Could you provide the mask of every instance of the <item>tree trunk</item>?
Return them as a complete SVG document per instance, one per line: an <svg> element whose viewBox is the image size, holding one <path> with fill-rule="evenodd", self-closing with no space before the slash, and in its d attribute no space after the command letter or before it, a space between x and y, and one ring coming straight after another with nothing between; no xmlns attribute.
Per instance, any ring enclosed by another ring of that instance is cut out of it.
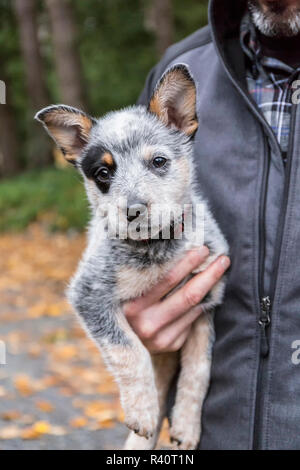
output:
<svg viewBox="0 0 300 470"><path fill-rule="evenodd" d="M81 108L85 108L85 95L83 90L81 70L80 60L76 43L76 30L73 15L68 1L64 0L45 0L48 10L51 23L53 45L54 45L56 68L58 77L61 96L62 101L66 104Z"/></svg>
<svg viewBox="0 0 300 470"><path fill-rule="evenodd" d="M15 118L12 110L10 104L0 104L0 175L5 177L14 175L20 171L21 167L19 157L19 149ZM3 76L3 70L1 77L3 78L7 89L7 93L8 95L8 83L6 77ZM5 101L9 103L9 98L7 95Z"/></svg>
<svg viewBox="0 0 300 470"><path fill-rule="evenodd" d="M9 105L5 105L1 104L0 107L0 174L5 177L13 175L19 172L20 168L20 164L18 160L18 142L15 127L15 122Z"/></svg>
<svg viewBox="0 0 300 470"><path fill-rule="evenodd" d="M156 39L156 49L159 57L163 54L168 47L173 43L174 31L174 20L173 15L172 0L150 0L150 2L145 9L145 24L146 28L154 32Z"/></svg>
<svg viewBox="0 0 300 470"><path fill-rule="evenodd" d="M45 83L37 31L36 8L36 0L14 0L15 11L19 27L20 39L20 45L24 62L25 75L28 93L28 97L31 105L32 117L36 112L50 103L50 101ZM48 165L52 160L51 146L47 138L33 123L32 128L32 134L30 138L31 150L29 165L32 167Z"/></svg>
<svg viewBox="0 0 300 470"><path fill-rule="evenodd" d="M40 53L37 33L36 10L36 0L15 0L15 9L18 22L21 42L21 48L24 60L28 92L34 111L36 111L50 103L44 79L41 55Z"/></svg>

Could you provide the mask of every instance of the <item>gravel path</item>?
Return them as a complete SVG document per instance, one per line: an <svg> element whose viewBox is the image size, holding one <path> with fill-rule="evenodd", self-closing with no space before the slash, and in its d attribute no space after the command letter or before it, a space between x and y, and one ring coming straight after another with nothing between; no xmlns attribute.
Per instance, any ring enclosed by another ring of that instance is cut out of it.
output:
<svg viewBox="0 0 300 470"><path fill-rule="evenodd" d="M49 236L38 227L34 227L25 234L0 236L1 257L0 262L0 341L4 341L7 349L6 365L0 365L0 449L120 449L128 431L122 423L122 412L120 408L116 386L104 367L99 353L82 331L64 299L64 291L66 283L74 269L84 245L83 236Z"/></svg>

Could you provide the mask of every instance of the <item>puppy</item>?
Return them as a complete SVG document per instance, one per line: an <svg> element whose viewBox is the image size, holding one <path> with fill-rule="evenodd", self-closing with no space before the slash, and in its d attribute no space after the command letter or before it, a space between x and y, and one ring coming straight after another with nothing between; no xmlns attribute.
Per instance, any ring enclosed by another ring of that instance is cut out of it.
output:
<svg viewBox="0 0 300 470"><path fill-rule="evenodd" d="M70 284L68 297L88 333L97 344L108 367L118 383L127 426L132 430L125 445L125 449L153 449L156 445L162 421L166 413L167 394L172 380L180 365L176 398L171 417L171 436L179 449L195 449L199 441L201 430L201 409L209 385L212 347L214 339L212 310L223 301L224 279L217 284L203 302L203 313L194 324L187 340L179 353L168 353L151 356L128 324L122 311L123 303L142 295L167 275L171 268L191 249L199 249L204 243L209 247L210 257L196 272L202 271L219 256L228 253L228 246L204 199L196 188L194 179L192 138L198 126L196 115L196 86L186 67L180 64L169 69L157 85L148 107L135 106L111 113L97 120L74 108L62 105L46 107L37 114L36 119L42 123L69 162L73 163L82 175L92 211L87 247L77 271Z"/></svg>

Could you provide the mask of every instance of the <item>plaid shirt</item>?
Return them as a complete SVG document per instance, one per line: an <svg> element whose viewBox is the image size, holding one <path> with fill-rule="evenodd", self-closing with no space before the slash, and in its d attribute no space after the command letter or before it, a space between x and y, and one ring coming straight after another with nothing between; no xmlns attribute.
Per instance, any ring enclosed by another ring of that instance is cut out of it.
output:
<svg viewBox="0 0 300 470"><path fill-rule="evenodd" d="M300 71L300 66L296 69L277 59L263 56L260 45L256 37L255 29L248 15L246 15L242 21L241 25L240 38L241 45L244 52L250 60L251 66L247 68L246 76L248 91L255 101L276 136L282 151L284 163L286 162L289 140L291 120L292 102L292 95L295 90L292 87L292 83L298 78Z"/></svg>

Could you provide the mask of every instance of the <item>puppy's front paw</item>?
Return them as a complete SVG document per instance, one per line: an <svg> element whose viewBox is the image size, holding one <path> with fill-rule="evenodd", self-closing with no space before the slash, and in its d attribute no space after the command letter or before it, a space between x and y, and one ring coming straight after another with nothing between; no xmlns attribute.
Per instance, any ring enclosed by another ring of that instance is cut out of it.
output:
<svg viewBox="0 0 300 470"><path fill-rule="evenodd" d="M159 418L159 411L158 402L156 394L150 395L152 394L147 393L141 396L135 396L127 397L126 401L123 401L123 406L125 414L125 422L128 428L135 432L137 434L148 439L155 435L158 426Z"/></svg>
<svg viewBox="0 0 300 470"><path fill-rule="evenodd" d="M155 447L157 439L157 431L151 438L147 439L136 434L132 432L131 431L125 443L123 450L153 450Z"/></svg>
<svg viewBox="0 0 300 470"><path fill-rule="evenodd" d="M172 445L173 450L192 450L196 449L200 439L200 430L198 427L197 431L193 429L188 429L183 421L180 428L172 427L170 431L170 438Z"/></svg>
<svg viewBox="0 0 300 470"><path fill-rule="evenodd" d="M175 449L180 450L192 450L196 449L198 444L200 440L201 428L201 421L198 416L190 416L188 421L186 418L186 414L182 408L182 410L175 406L173 411L172 422L170 432L170 439L173 445L171 446Z"/></svg>

